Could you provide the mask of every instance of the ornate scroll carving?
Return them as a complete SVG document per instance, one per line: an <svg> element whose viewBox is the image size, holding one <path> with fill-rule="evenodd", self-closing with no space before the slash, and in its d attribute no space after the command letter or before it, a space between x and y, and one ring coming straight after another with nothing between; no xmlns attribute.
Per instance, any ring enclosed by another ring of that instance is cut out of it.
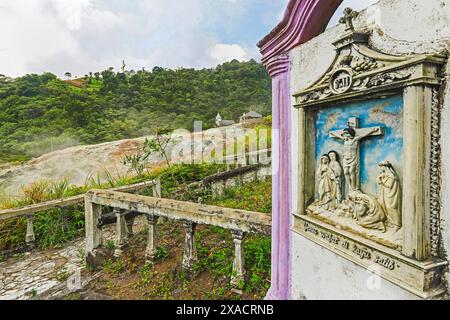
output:
<svg viewBox="0 0 450 320"><path fill-rule="evenodd" d="M354 68L349 68L345 70L350 80L346 80L339 72L344 69L337 69L330 75L325 78L329 83L327 87L320 86L315 90L309 92L299 97L299 103L306 103L327 98L333 95L338 95L350 91L360 91L409 79L413 73L413 69L405 69L401 71L380 73L375 75L355 78ZM361 67L358 67L359 73L364 73L367 67L370 70L376 69L380 66L375 62L361 63Z"/></svg>
<svg viewBox="0 0 450 320"><path fill-rule="evenodd" d="M308 93L300 98L300 103L304 103L315 100L320 100L328 97L332 95L333 93L330 89L329 87L314 91Z"/></svg>
<svg viewBox="0 0 450 320"><path fill-rule="evenodd" d="M440 140L441 136L440 127L440 113L439 92L435 87L432 91L431 125L431 151L430 174L430 220L431 250L431 254L436 257L439 256L440 250L440 213L441 209L440 188L440 159L441 149Z"/></svg>
<svg viewBox="0 0 450 320"><path fill-rule="evenodd" d="M406 71L398 72L392 72L379 74L371 78L367 85L367 87L371 87L378 86L388 83L404 80L408 78L412 75L412 71L408 70L404 70Z"/></svg>

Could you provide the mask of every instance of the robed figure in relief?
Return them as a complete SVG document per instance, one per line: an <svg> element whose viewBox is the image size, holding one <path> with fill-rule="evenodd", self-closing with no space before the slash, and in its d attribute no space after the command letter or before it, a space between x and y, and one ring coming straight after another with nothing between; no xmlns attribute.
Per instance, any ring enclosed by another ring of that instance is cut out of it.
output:
<svg viewBox="0 0 450 320"><path fill-rule="evenodd" d="M379 190L379 195L378 200L384 209L387 217L387 222L388 226L391 226L398 230L402 227L402 222L401 205L402 207L400 180L392 164L388 161L384 161L379 164L380 170L380 174L378 178Z"/></svg>

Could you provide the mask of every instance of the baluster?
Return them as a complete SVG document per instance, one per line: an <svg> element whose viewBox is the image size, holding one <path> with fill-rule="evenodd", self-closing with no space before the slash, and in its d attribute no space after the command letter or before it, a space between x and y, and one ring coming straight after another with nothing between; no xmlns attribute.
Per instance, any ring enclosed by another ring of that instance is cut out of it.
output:
<svg viewBox="0 0 450 320"><path fill-rule="evenodd" d="M86 197L85 202L86 236L86 257L89 257L90 255L95 256L95 250L101 246L103 241L101 228L99 225L101 221L102 215L102 206L92 203L90 199Z"/></svg>
<svg viewBox="0 0 450 320"><path fill-rule="evenodd" d="M161 198L161 183L160 179L156 179L155 181L154 179L154 184L152 188L153 190L153 197L160 198Z"/></svg>
<svg viewBox="0 0 450 320"><path fill-rule="evenodd" d="M33 249L35 246L35 242L36 242L34 230L33 219L33 215L27 215L26 217L27 221L27 225L26 238L25 240L27 245L29 249Z"/></svg>
<svg viewBox="0 0 450 320"><path fill-rule="evenodd" d="M119 257L123 255L123 250L125 247L127 243L127 233L128 235L127 229L125 215L126 217L126 212L127 211L115 208L114 209L113 211L116 216L117 220L116 225L116 239L115 244L116 248L114 254L115 257Z"/></svg>
<svg viewBox="0 0 450 320"><path fill-rule="evenodd" d="M194 237L195 231L197 224L193 222L185 220L184 222L183 220L183 226L185 230L186 235L185 236L185 245L183 257L183 264L182 262L183 269L189 273L192 271L192 266L195 259L194 246Z"/></svg>
<svg viewBox="0 0 450 320"><path fill-rule="evenodd" d="M68 228L67 224L68 208L66 207L58 207L60 206L56 207L60 210L61 214L61 231L64 232Z"/></svg>
<svg viewBox="0 0 450 320"><path fill-rule="evenodd" d="M136 216L135 215L134 216L135 212L129 212L126 217L127 235L129 239L133 237L134 233L133 228Z"/></svg>
<svg viewBox="0 0 450 320"><path fill-rule="evenodd" d="M242 286L245 276L244 261L243 246L242 241L244 236L244 232L240 230L231 230L232 234L233 240L235 247L235 253L233 267L233 271L230 284L234 288L236 292L242 294Z"/></svg>
<svg viewBox="0 0 450 320"><path fill-rule="evenodd" d="M158 220L159 217L152 214L151 214L146 215L146 216L148 224L148 239L146 251L145 253L146 261L150 263L153 263L157 252L156 245L156 227Z"/></svg>

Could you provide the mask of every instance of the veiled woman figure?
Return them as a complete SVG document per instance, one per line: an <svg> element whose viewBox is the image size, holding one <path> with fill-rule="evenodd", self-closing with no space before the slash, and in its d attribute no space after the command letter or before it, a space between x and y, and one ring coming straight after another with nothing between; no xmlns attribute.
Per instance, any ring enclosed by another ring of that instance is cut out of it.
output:
<svg viewBox="0 0 450 320"><path fill-rule="evenodd" d="M332 197L333 185L335 176L333 170L329 167L330 161L329 155L325 154L320 159L320 163L319 167L317 171L318 190L319 200L319 205L325 209L328 209L333 199Z"/></svg>
<svg viewBox="0 0 450 320"><path fill-rule="evenodd" d="M401 210L402 204L401 193L400 180L392 164L388 161L384 161L379 164L380 170L380 176L378 177L379 191L379 197L378 201L383 207L385 211L387 218L388 225L393 227L397 230L402 227L402 217Z"/></svg>
<svg viewBox="0 0 450 320"><path fill-rule="evenodd" d="M328 155L330 159L329 167L330 167L334 174L334 177L332 187L331 196L333 200L332 201L332 205L335 210L343 200L342 193L342 182L343 170L340 163L339 162L339 156L337 152L335 151L329 151Z"/></svg>
<svg viewBox="0 0 450 320"><path fill-rule="evenodd" d="M374 197L364 194L360 192L357 192L354 197L355 197L355 211L357 222L359 225L365 228L370 229L378 230L382 232L386 232L385 223L386 217L383 209L380 203Z"/></svg>

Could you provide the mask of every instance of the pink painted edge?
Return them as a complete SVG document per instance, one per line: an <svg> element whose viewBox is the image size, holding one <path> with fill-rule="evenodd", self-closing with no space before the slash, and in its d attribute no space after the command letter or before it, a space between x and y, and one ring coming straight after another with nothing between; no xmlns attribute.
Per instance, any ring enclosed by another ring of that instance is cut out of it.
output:
<svg viewBox="0 0 450 320"><path fill-rule="evenodd" d="M332 16L343 0L290 0L282 21L266 36L258 43L262 57L262 61L266 66L270 65L270 60L278 55L289 51L294 47L299 45L311 39L324 31ZM271 73L270 67L268 70Z"/></svg>
<svg viewBox="0 0 450 320"><path fill-rule="evenodd" d="M332 16L343 0L290 0L281 23L257 44L263 56L262 61L272 78L273 84L273 129L279 129L279 142L276 146L272 146L273 156L279 164L279 172L274 172L272 196L273 204L272 214L273 218L272 239L272 266L271 287L265 299L276 300L291 299L291 239L290 224L292 204L291 199L292 165L290 156L291 152L291 127L290 110L291 106L290 79L290 57L287 53L293 48L309 40L323 32Z"/></svg>

